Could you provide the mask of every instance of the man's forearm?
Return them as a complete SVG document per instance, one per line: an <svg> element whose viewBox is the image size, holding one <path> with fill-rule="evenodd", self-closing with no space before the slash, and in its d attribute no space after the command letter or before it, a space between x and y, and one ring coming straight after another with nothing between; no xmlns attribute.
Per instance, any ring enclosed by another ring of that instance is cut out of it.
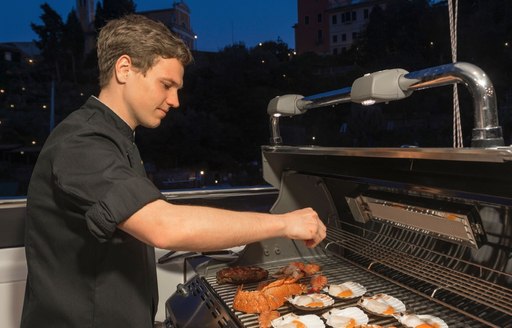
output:
<svg viewBox="0 0 512 328"><path fill-rule="evenodd" d="M120 228L149 244L159 248L178 250L201 251L214 250L236 246L274 237L283 236L285 227L283 219L280 215L271 215L266 213L246 212L238 212L207 207L182 205L175 205L159 200L147 205L119 226Z"/></svg>

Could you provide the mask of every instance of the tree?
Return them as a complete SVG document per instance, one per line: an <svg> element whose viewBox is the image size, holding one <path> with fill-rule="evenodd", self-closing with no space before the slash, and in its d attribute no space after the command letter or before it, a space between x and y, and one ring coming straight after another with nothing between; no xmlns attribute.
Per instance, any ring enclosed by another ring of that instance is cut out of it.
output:
<svg viewBox="0 0 512 328"><path fill-rule="evenodd" d="M355 57L358 63L362 65L377 61L389 52L387 38L389 34L388 27L387 18L383 9L377 5L372 9L369 22L366 29L363 33L362 37L355 43L350 52L355 52Z"/></svg>
<svg viewBox="0 0 512 328"><path fill-rule="evenodd" d="M44 61L48 66L51 72L51 74L57 81L61 81L60 64L60 60L62 57L62 43L64 24L59 14L46 3L41 5L43 13L40 17L44 25L37 25L31 22L31 26L34 32L41 38L35 42L41 51L42 56Z"/></svg>
<svg viewBox="0 0 512 328"><path fill-rule="evenodd" d="M136 13L136 6L133 0L103 0L103 4L100 2L98 2L96 7L95 22L94 22L96 30L99 31L109 20L121 17L127 14Z"/></svg>
<svg viewBox="0 0 512 328"><path fill-rule="evenodd" d="M72 76L72 80L76 85L77 81L77 65L81 63L83 58L84 52L84 47L85 37L80 23L74 10L72 10L68 15L66 23L64 27L62 38L62 45L63 49L68 57L70 61L71 70Z"/></svg>

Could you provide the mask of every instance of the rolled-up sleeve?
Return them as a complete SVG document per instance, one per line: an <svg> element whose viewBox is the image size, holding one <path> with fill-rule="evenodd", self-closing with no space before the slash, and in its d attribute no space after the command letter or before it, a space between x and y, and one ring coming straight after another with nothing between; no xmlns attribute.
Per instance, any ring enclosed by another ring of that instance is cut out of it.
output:
<svg viewBox="0 0 512 328"><path fill-rule="evenodd" d="M151 181L146 178L140 177L134 177L117 183L97 202L86 212L85 216L89 230L99 241L105 241L109 239L116 229L117 225L132 215L147 204L155 200L164 198L160 191L155 187Z"/></svg>
<svg viewBox="0 0 512 328"><path fill-rule="evenodd" d="M133 144L125 140L118 141L97 133L77 134L74 138L62 143L52 166L55 186L58 193L81 214L69 218L78 217L85 219L90 232L98 241L103 242L109 240L117 229L117 225L130 217L147 204L158 199L166 199L160 191L145 175L140 158ZM132 153L136 153L136 158L128 158Z"/></svg>

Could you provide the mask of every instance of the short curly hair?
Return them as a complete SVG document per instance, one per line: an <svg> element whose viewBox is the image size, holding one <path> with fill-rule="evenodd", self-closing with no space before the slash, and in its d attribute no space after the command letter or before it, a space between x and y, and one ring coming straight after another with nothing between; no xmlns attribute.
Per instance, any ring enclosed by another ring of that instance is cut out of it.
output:
<svg viewBox="0 0 512 328"><path fill-rule="evenodd" d="M128 55L132 60L133 65L143 73L145 73L155 64L155 60L159 57L166 58L176 58L185 66L189 64L194 60L190 50L184 42L173 34L163 23L152 20L142 15L131 14L120 18L109 21L100 31L97 42L97 49L100 89L108 84L112 76L116 61L123 55Z"/></svg>

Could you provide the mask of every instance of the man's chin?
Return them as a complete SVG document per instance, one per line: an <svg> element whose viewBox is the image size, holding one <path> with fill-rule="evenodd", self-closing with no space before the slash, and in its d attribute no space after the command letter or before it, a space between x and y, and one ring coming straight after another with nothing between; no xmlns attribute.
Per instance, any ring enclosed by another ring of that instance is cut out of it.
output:
<svg viewBox="0 0 512 328"><path fill-rule="evenodd" d="M153 129L153 128L157 128L161 124L161 120L157 120L159 121L151 122L147 122L143 124L141 124L143 127Z"/></svg>

